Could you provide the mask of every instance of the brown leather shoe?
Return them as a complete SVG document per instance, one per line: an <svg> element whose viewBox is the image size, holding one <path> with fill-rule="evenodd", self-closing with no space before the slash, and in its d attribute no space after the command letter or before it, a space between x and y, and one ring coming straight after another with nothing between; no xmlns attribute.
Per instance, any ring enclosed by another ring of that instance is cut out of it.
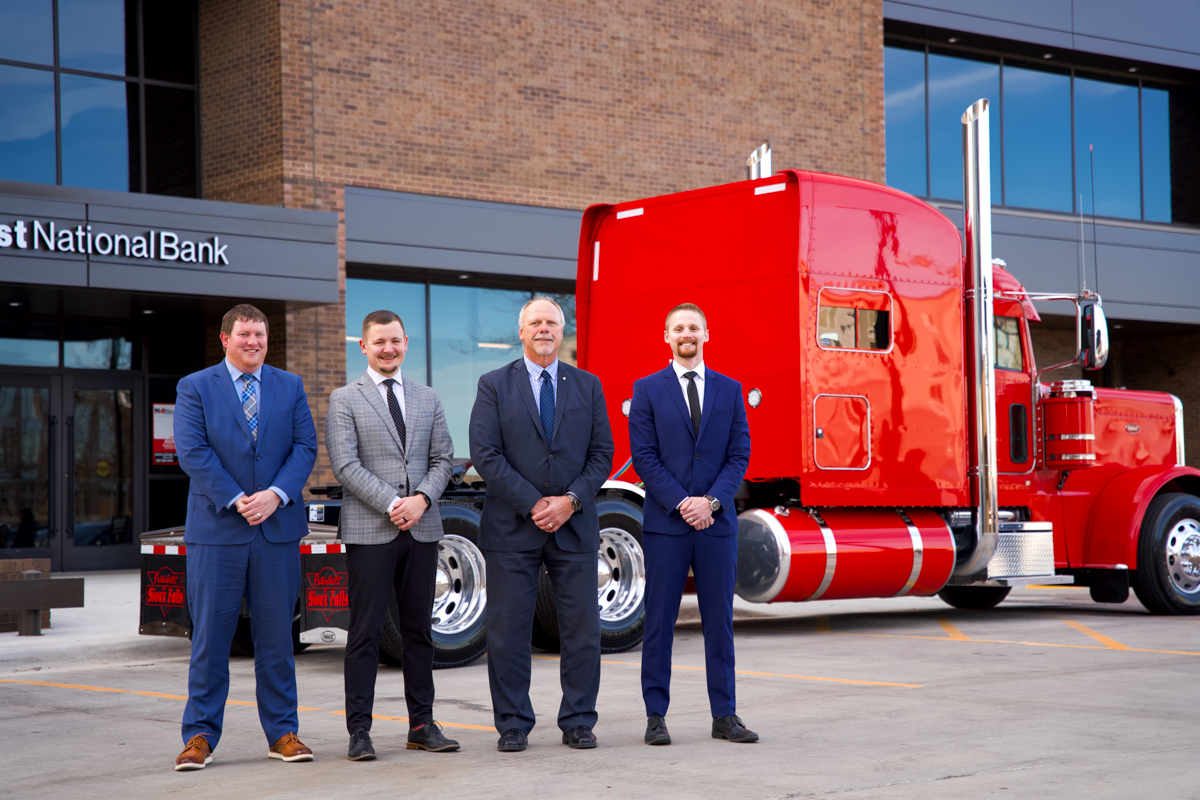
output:
<svg viewBox="0 0 1200 800"><path fill-rule="evenodd" d="M188 741L184 750L177 758L174 769L178 771L186 771L202 769L213 761L211 747L204 735L195 735Z"/></svg>
<svg viewBox="0 0 1200 800"><path fill-rule="evenodd" d="M313 752L300 741L295 733L288 733L270 747L269 758L279 759L288 762L313 761Z"/></svg>

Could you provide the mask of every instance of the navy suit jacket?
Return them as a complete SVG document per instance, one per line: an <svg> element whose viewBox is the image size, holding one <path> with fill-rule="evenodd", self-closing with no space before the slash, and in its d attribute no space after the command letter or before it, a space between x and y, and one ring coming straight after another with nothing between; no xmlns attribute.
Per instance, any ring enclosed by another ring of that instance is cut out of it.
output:
<svg viewBox="0 0 1200 800"><path fill-rule="evenodd" d="M751 449L747 417L739 383L706 367L704 397L699 435L694 432L690 412L674 368L669 367L635 382L629 415L629 434L633 465L646 490L643 528L646 532L681 535L694 530L675 509L686 497L712 495L720 501L721 509L715 514L713 524L702 532L718 536L735 535L738 529L733 497L747 470Z"/></svg>
<svg viewBox="0 0 1200 800"><path fill-rule="evenodd" d="M224 361L179 380L174 421L174 437L180 465L191 480L185 535L186 543L223 545L244 544L253 540L255 530L235 509L224 507L240 492L250 495L276 485L288 495L289 503L281 506L259 526L268 541L279 543L298 540L307 534L307 522L301 500L303 488L314 466L317 446L316 434L301 378L289 372L262 366L257 445L253 440L240 399Z"/></svg>
<svg viewBox="0 0 1200 800"><path fill-rule="evenodd" d="M475 468L487 484L478 545L485 550L517 552L541 549L548 535L531 521L531 510L541 497L575 493L583 508L554 533L558 546L569 553L596 552L600 544L595 497L611 470L614 447L601 384L594 375L560 362L552 441L547 442L523 358L480 377L470 422L470 453Z"/></svg>

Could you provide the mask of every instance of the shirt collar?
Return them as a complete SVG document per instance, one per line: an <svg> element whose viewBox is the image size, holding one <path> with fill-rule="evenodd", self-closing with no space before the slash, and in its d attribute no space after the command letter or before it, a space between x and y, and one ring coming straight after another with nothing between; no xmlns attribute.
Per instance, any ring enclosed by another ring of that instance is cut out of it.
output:
<svg viewBox="0 0 1200 800"><path fill-rule="evenodd" d="M381 374L369 366L366 371L373 381L378 387L387 377ZM397 384L402 386L402 378L401 371L399 368L394 377Z"/></svg>
<svg viewBox="0 0 1200 800"><path fill-rule="evenodd" d="M540 379L543 370L548 370L552 379L557 380L557 373L559 362L558 357L547 367L543 367L531 361L527 356L523 354L523 359L527 370L532 377Z"/></svg>
<svg viewBox="0 0 1200 800"><path fill-rule="evenodd" d="M226 358L224 361L232 380L236 382L241 380L242 376L248 373L244 373L236 367ZM261 366L253 372L248 374L252 375L261 383L262 364Z"/></svg>
<svg viewBox="0 0 1200 800"><path fill-rule="evenodd" d="M699 380L704 380L705 376L705 366L702 362L691 370L681 365L676 361L672 360L672 366L677 376L677 378L682 379L687 372L691 371L695 372Z"/></svg>

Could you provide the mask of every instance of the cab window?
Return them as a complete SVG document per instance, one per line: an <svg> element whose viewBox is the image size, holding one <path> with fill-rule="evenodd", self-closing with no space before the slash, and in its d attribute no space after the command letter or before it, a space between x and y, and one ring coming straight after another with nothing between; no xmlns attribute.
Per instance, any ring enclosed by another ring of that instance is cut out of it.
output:
<svg viewBox="0 0 1200 800"><path fill-rule="evenodd" d="M822 288L819 294L817 339L820 347L827 349L841 349L867 351L885 351L891 348L891 298L887 293L856 290L847 290Z"/></svg>
<svg viewBox="0 0 1200 800"><path fill-rule="evenodd" d="M999 316L995 316L995 365L997 369L1024 371L1023 354L1020 332L1020 323L1019 318Z"/></svg>

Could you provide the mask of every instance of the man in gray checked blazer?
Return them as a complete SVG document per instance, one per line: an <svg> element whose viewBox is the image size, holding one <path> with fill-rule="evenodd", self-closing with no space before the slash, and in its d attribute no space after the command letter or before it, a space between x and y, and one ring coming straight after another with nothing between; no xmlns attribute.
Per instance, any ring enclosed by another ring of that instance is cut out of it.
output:
<svg viewBox="0 0 1200 800"><path fill-rule="evenodd" d="M434 698L431 624L438 550L443 531L437 501L449 481L453 446L440 400L432 389L402 377L400 370L409 343L401 319L391 311L374 311L364 319L361 346L370 366L358 380L332 392L324 435L334 474L343 487L340 533L346 547L349 578L350 626L344 664L347 727L350 733L349 759L358 761L375 759L370 734L381 633L393 586L398 602L405 694L410 720L407 748L434 751L458 750L458 742L444 738L431 712Z"/></svg>

